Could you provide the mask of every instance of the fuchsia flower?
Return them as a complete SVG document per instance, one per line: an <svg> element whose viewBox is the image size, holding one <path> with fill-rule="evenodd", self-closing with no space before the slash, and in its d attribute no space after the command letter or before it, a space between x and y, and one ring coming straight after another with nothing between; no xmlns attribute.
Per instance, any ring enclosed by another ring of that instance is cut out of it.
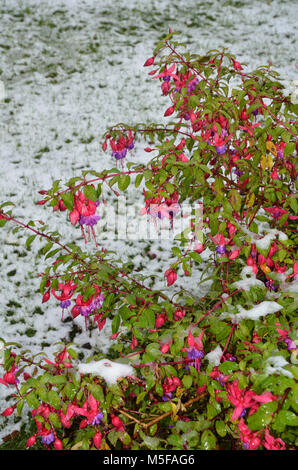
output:
<svg viewBox="0 0 298 470"><path fill-rule="evenodd" d="M185 310L184 310L179 309L174 312L174 320L177 321L181 320L186 314Z"/></svg>
<svg viewBox="0 0 298 470"><path fill-rule="evenodd" d="M270 434L267 428L265 431L265 438L262 443L263 446L268 450L286 450L286 446L282 439L280 438L275 438L272 436Z"/></svg>
<svg viewBox="0 0 298 470"><path fill-rule="evenodd" d="M226 385L226 389L228 393L227 397L230 402L236 407L232 415L231 420L233 421L246 414L246 410L250 408L249 415L253 414L258 408L260 403L266 403L278 399L270 392L266 392L261 395L257 395L251 390L239 389L238 384L238 380L236 380L231 383Z"/></svg>
<svg viewBox="0 0 298 470"><path fill-rule="evenodd" d="M117 160L115 161L122 160L125 158L127 154L127 150L132 150L134 147L134 138L132 133L130 129L128 133L128 138L123 135L119 136L118 140L116 142L114 138L109 137L110 146L112 150L112 156Z"/></svg>
<svg viewBox="0 0 298 470"><path fill-rule="evenodd" d="M179 195L176 193L171 196L171 198L165 198L160 195L154 198L146 198L145 200L146 206L139 211L141 215L147 214L152 216L152 217L161 219L165 218L169 219L173 226L173 217L179 212L180 208L180 204L178 204ZM145 198L147 193L144 192Z"/></svg>
<svg viewBox="0 0 298 470"><path fill-rule="evenodd" d="M260 431L258 432L252 432L247 426L244 422L243 418L241 418L239 423L238 426L240 433L240 437L246 450L256 450L261 444Z"/></svg>
<svg viewBox="0 0 298 470"><path fill-rule="evenodd" d="M157 315L155 323L155 328L159 328L164 325L164 324L167 319L167 317L165 313L159 313L161 314Z"/></svg>
<svg viewBox="0 0 298 470"><path fill-rule="evenodd" d="M215 132L214 140L214 144L216 148L217 153L221 155L225 153L227 149L226 144L225 146L226 141L216 133Z"/></svg>
<svg viewBox="0 0 298 470"><path fill-rule="evenodd" d="M175 283L177 279L177 275L175 271L171 268L165 272L165 276L167 280L167 285L170 286Z"/></svg>
<svg viewBox="0 0 298 470"><path fill-rule="evenodd" d="M204 356L203 346L202 339L204 333L204 329L199 336L195 338L192 334L190 330L189 329L188 338L188 343L189 347L187 351L187 358L193 360L193 362L188 363L199 371L200 370L201 362Z"/></svg>
<svg viewBox="0 0 298 470"><path fill-rule="evenodd" d="M149 58L148 58L144 64L144 67L150 66L154 64L155 57L154 56Z"/></svg>
<svg viewBox="0 0 298 470"><path fill-rule="evenodd" d="M100 216L96 215L96 210L99 204L99 200L95 202L89 199L80 191L76 194L74 197L74 203L73 210L70 212L69 216L71 223L75 226L79 222L85 242L87 242L83 226L88 226L88 231L89 237L90 239L90 229L94 239L97 246L94 230L94 227L100 219Z"/></svg>
<svg viewBox="0 0 298 470"><path fill-rule="evenodd" d="M218 245L216 249L216 252L221 255L227 254L226 253L227 251L226 246L229 242L230 241L223 236L223 235L218 233L215 237L214 237L210 235L209 236L216 245Z"/></svg>
<svg viewBox="0 0 298 470"><path fill-rule="evenodd" d="M58 284L58 288L61 292L60 296L56 294L55 289L52 289L52 293L57 300L60 300L60 306L62 309L62 317L63 319L63 314L65 309L69 307L71 303L70 299L74 293L75 289L77 286L76 284L72 284L72 283L71 279L68 283L64 284L65 283L60 283Z"/></svg>
<svg viewBox="0 0 298 470"><path fill-rule="evenodd" d="M125 431L124 426L122 420L118 417L114 415L112 415L112 423L116 430L116 431L120 432L124 432Z"/></svg>
<svg viewBox="0 0 298 470"><path fill-rule="evenodd" d="M282 215L290 213L288 211L280 207L274 206L272 207L263 208L270 213L270 215L277 220L279 220L280 219ZM298 218L298 216L289 216L288 218L292 220L297 220ZM286 221L286 223L285 226L287 223Z"/></svg>
<svg viewBox="0 0 298 470"><path fill-rule="evenodd" d="M153 77L154 79L168 77L175 79L179 81L179 76L173 73L175 69L175 64L173 64L168 70L166 66L164 70L164 71L160 73L154 77Z"/></svg>
<svg viewBox="0 0 298 470"><path fill-rule="evenodd" d="M243 70L243 68L239 62L233 59L232 58L233 66L233 67L236 71Z"/></svg>
<svg viewBox="0 0 298 470"><path fill-rule="evenodd" d="M163 401L169 401L172 397L172 392L176 390L177 387L181 387L182 384L181 383L180 379L177 377L174 376L170 377L166 377L166 378L163 385L163 390L164 394L163 397Z"/></svg>
<svg viewBox="0 0 298 470"><path fill-rule="evenodd" d="M287 345L287 349L290 350L296 350L298 349L296 345L293 340L289 337L290 332L289 331L285 329L277 328L277 332L281 335L280 336L278 339L278 341L284 341ZM276 326L281 326L280 323L276 322Z"/></svg>

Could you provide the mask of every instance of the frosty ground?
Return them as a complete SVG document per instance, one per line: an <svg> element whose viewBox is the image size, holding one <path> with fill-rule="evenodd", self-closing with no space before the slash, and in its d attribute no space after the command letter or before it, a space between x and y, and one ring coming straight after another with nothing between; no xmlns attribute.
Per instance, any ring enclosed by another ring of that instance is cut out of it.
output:
<svg viewBox="0 0 298 470"><path fill-rule="evenodd" d="M151 56L154 45L171 27L174 31L181 31L181 41L186 43L192 52L203 53L210 49L225 47L236 55L240 63L247 63L250 70L272 61L281 75L289 93L291 81L297 78L295 51L297 6L291 1L233 1L123 0L53 0L49 2L38 0L3 0L0 7L0 77L5 89L5 97L0 104L1 166L0 190L2 202L9 200L16 204L14 214L22 221L43 220L53 228L58 228L67 241L73 240L82 243L79 232L72 228L65 218L35 205L38 190L49 188L55 179L67 180L88 168L98 171L116 166L111 156L101 151L101 137L107 127L119 122L129 123L161 121L166 104L157 83L149 78L142 64ZM15 341L35 353L41 350L50 355L57 341L74 341L84 360L94 351L108 352L110 329L109 323L101 333L89 336L80 320L60 322L60 307L53 301L42 305L36 273L42 271L43 263L37 258L38 242L34 242L29 252L24 247L25 235L13 233L11 225L0 231L1 248L0 253L1 278L0 283L0 336L7 341ZM102 245L117 252L121 256L148 274L148 281L158 288L165 288L163 273L171 264L170 241L103 240ZM194 295L202 296L209 286L204 284L197 288L201 273L197 273L190 285L188 279L180 278L179 286L191 290ZM5 427L0 423L0 439L20 425L11 419ZM145 157L142 145L138 143L132 159L141 162ZM5 401L8 391L0 389L0 410L6 407ZM135 202L135 192L128 191L128 202ZM115 196L106 194L107 201L112 203Z"/></svg>

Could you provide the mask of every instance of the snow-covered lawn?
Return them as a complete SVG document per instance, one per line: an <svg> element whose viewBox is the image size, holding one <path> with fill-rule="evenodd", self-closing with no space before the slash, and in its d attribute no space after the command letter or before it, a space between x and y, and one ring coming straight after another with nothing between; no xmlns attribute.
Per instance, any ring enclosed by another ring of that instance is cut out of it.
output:
<svg viewBox="0 0 298 470"><path fill-rule="evenodd" d="M37 190L49 188L56 179L67 180L88 168L98 170L115 166L110 156L101 151L101 137L107 127L119 122L134 123L161 120L165 105L158 84L149 78L143 65L156 43L169 29L182 32L181 39L194 52L203 53L210 49L225 47L235 54L241 63L247 63L250 69L273 62L288 86L297 76L295 56L297 5L291 1L253 1L143 0L2 0L0 7L0 79L4 85L5 97L0 104L0 151L1 175L0 182L1 202L9 200L17 204L14 213L22 220L43 220L63 234L66 240L79 240L80 233L72 228L67 221L63 227L60 216L34 204L38 199ZM25 236L13 233L11 224L0 231L0 264L1 268L0 291L0 336L7 341L15 341L34 352L43 350L50 355L54 343L60 340L74 341L86 358L96 348L106 352L109 344L110 328L108 323L101 334L88 335L79 319L76 323L60 320L60 309L52 302L42 305L36 273L42 271L42 262L36 258L38 242L34 243L29 253L24 246ZM103 240L103 246L117 251L122 257L133 261L136 268L161 278L154 283L158 287L164 287L163 273L170 265L170 242L147 241ZM180 279L180 286L190 288L198 296L204 295L204 287L196 292L198 273L190 286L189 279ZM18 426L12 418L8 427L0 430L0 439ZM145 157L142 146L138 144L133 158L137 162ZM0 390L0 410L5 408L5 398L8 393L3 386ZM130 203L135 202L135 194L130 191L127 196ZM113 202L115 196L106 194L107 201Z"/></svg>

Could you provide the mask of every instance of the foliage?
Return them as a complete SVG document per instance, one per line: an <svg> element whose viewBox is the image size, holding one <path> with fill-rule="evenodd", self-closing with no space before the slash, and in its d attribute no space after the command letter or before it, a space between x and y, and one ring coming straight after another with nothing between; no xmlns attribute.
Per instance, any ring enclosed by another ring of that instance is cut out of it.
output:
<svg viewBox="0 0 298 470"><path fill-rule="evenodd" d="M41 277L40 289L43 303L53 297L59 301L62 311L70 311L73 319L82 314L88 327L102 328L107 318L112 319L113 346L110 351L110 358L130 363L135 373L120 378L117 383L110 384L100 375L79 372L78 353L72 344L61 344L54 359L31 355L16 345L4 344L2 386L13 387L10 406L1 413L5 417L29 407L36 428L25 446L34 448L42 443L48 449L293 449L297 439L297 347L295 341L295 313L297 302L296 222L298 218L295 158L297 151L297 107L283 95L283 87L271 65L246 73L234 56L225 51L210 50L205 56L179 52L182 46L170 30L144 65L155 68L148 73L160 82L162 94L171 101L163 116L171 120L166 124L115 125L104 135L103 150L111 149L112 157L123 166L102 172L84 171L81 176L72 177L63 188L60 180L54 182L51 189L39 191L44 198L38 203L68 214L70 224L81 229L83 238L94 236L96 252L85 251L75 244L62 242L59 233L32 221L25 223L15 219L7 202L0 206L0 224L12 223L31 232L26 243L27 249L38 238L42 244L39 254L50 262ZM95 229L101 208L99 201L107 187L117 195L123 193L133 185L144 193L146 215L173 221L183 203L193 204L203 200L203 230L198 233L194 213L189 229L178 237L181 246L171 249L176 260L163 274L174 295L149 288L144 277L133 272L112 253L97 247ZM204 298L191 296L185 291L174 291L180 270L188 277L203 264L202 253L210 253L206 272L212 271L212 286ZM145 151L154 155L147 164L124 163L138 137L149 141ZM101 360L101 354L89 359Z"/></svg>

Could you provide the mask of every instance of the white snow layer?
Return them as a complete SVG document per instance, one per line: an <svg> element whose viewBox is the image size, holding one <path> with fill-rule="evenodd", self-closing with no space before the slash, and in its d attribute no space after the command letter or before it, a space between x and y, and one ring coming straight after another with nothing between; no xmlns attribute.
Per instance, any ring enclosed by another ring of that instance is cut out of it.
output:
<svg viewBox="0 0 298 470"><path fill-rule="evenodd" d="M242 306L238 306L239 312L240 313L234 314L227 312L223 312L220 317L223 318L230 317L233 322L237 324L244 319L248 319L257 320L261 317L265 317L266 315L275 313L283 308L281 305L276 302L272 301L264 301L259 304L248 310L244 309Z"/></svg>
<svg viewBox="0 0 298 470"><path fill-rule="evenodd" d="M263 288L265 287L263 282L257 279L256 280L256 275L254 274L252 269L251 266L245 266L240 274L242 279L233 283L233 287L234 286L239 289L243 289L243 290L247 291L252 287L258 286L259 287Z"/></svg>
<svg viewBox="0 0 298 470"><path fill-rule="evenodd" d="M85 374L89 374L101 376L107 383L109 385L116 384L118 379L122 377L130 376L134 376L134 371L133 367L129 365L111 361L107 359L103 359L101 360L83 364L79 364L78 369L80 373Z"/></svg>
<svg viewBox="0 0 298 470"><path fill-rule="evenodd" d="M223 352L220 345L218 345L214 350L209 352L205 357L209 362L215 366L219 366L222 353Z"/></svg>
<svg viewBox="0 0 298 470"><path fill-rule="evenodd" d="M293 378L293 374L289 371L284 369L284 365L285 366L289 364L289 362L285 360L283 356L279 355L270 357L267 361L267 364L265 369L265 373L268 375L276 374L277 373L282 374L291 378Z"/></svg>

